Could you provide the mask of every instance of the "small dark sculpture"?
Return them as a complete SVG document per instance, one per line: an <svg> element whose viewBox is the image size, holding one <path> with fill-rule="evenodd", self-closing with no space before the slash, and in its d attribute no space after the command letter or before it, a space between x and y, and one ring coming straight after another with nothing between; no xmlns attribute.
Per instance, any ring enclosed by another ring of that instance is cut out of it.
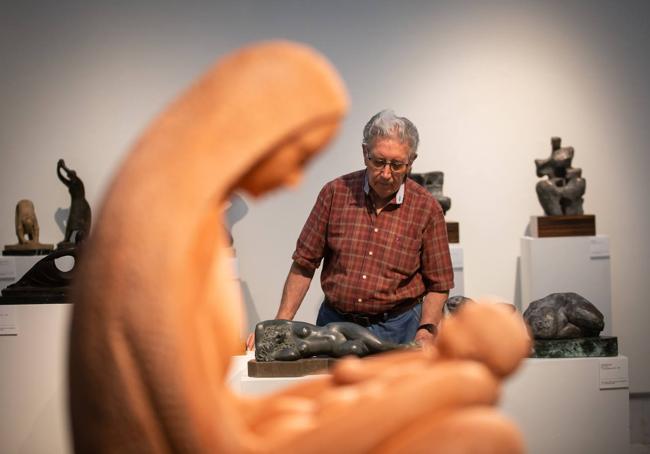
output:
<svg viewBox="0 0 650 454"><path fill-rule="evenodd" d="M71 281L74 268L67 271L60 270L56 264L56 260L63 257L70 256L76 261L77 251L75 247L59 248L37 262L32 268L27 271L19 281L6 287L1 293L0 304L27 304L60 303L66 302L66 297Z"/></svg>
<svg viewBox="0 0 650 454"><path fill-rule="evenodd" d="M442 208L444 215L451 208L451 199L443 195L444 172L440 171L430 171L432 172L420 173L411 173L410 177L416 182L427 189L438 201Z"/></svg>
<svg viewBox="0 0 650 454"><path fill-rule="evenodd" d="M68 188L71 198L71 203L69 215L66 225L65 239L58 245L61 247L78 243L84 240L87 236L90 230L91 224L91 211L90 206L85 198L85 190L83 182L77 175L75 171L66 167L64 160L60 159L57 164L57 174L59 178Z"/></svg>
<svg viewBox="0 0 650 454"><path fill-rule="evenodd" d="M461 295L448 298L445 304L450 314L454 313L464 304L468 302L473 302L473 300Z"/></svg>
<svg viewBox="0 0 650 454"><path fill-rule="evenodd" d="M15 217L15 227L16 235L18 239L18 243L14 245L5 245L5 252L16 253L31 251L40 251L44 253L53 249L53 245L49 244L43 244L39 242L39 226L33 203L30 200L24 199L18 202L16 206Z"/></svg>
<svg viewBox="0 0 650 454"><path fill-rule="evenodd" d="M548 176L547 180L539 181L536 186L537 195L546 215L583 215L583 197L586 187L586 182L581 176L581 169L570 167L575 152L573 147L561 147L561 138L552 136L551 141L552 148L551 155L548 159L535 159L537 177Z"/></svg>
<svg viewBox="0 0 650 454"><path fill-rule="evenodd" d="M524 319L530 325L534 339L569 339L587 337L597 337L604 327L604 316L593 304L577 293L569 292L565 293L554 293L531 303L524 313Z"/></svg>
<svg viewBox="0 0 650 454"><path fill-rule="evenodd" d="M374 353L378 353L400 348L406 348L407 346L384 341L380 339L362 326L348 322L333 322L321 327L304 322L284 320L268 320L257 323L255 331L255 356L257 361L292 361L319 355L323 356L338 357L349 355L364 356Z"/></svg>

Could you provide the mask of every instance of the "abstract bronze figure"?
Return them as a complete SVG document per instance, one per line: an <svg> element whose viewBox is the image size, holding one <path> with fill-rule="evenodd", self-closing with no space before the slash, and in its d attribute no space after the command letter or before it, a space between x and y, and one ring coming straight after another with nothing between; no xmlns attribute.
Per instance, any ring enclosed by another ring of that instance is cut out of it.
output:
<svg viewBox="0 0 650 454"><path fill-rule="evenodd" d="M233 394L225 379L232 356L241 352L242 302L228 258L228 238L221 224L224 205L234 190L241 189L256 197L299 181L304 166L334 135L348 106L346 92L336 72L324 58L305 46L282 41L255 44L225 57L172 104L144 133L112 182L93 232L84 246L70 298L74 303L69 352L69 387L73 437L75 452L310 453L343 452L523 452L522 437L512 423L491 407L498 397L500 378L513 371L527 353L529 342L522 320L496 309L466 304L441 332L437 351L392 352L362 360L342 359L333 373L267 396L246 398ZM133 220L140 217L144 206L148 210L148 235L133 235Z"/></svg>
<svg viewBox="0 0 650 454"><path fill-rule="evenodd" d="M361 357L374 353L384 352L407 346L384 341L379 338L366 328L350 322L333 322L321 327L306 322L283 320L267 320L257 324L255 331L255 356L257 361L270 361L279 360L288 361L322 355L336 358L351 355Z"/></svg>
<svg viewBox="0 0 650 454"><path fill-rule="evenodd" d="M443 195L444 173L441 171L430 171L432 172L420 173L411 173L410 177L419 184L427 189L438 201L442 208L445 215L451 206L451 199L448 197Z"/></svg>
<svg viewBox="0 0 650 454"><path fill-rule="evenodd" d="M85 197L85 190L83 182L77 175L75 170L67 168L63 159L59 159L57 166L57 176L68 188L71 198L71 202L69 214L66 226L65 236L63 241L59 243L59 247L69 246L83 241L87 236L91 227L91 211L90 206Z"/></svg>
<svg viewBox="0 0 650 454"><path fill-rule="evenodd" d="M586 187L586 182L581 176L581 168L571 168L574 151L574 147L561 147L561 138L552 136L551 141L552 148L551 155L548 159L535 159L537 177L543 177L547 175L548 179L539 181L536 186L537 195L546 215L583 215L583 197Z"/></svg>

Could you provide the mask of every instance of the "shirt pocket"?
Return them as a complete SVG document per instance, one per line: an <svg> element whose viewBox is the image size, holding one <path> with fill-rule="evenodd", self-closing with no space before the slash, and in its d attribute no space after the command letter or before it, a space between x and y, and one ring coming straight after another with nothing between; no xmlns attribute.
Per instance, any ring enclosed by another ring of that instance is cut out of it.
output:
<svg viewBox="0 0 650 454"><path fill-rule="evenodd" d="M420 257L422 244L422 240L418 238L413 238L403 235L396 235L391 242L391 246L388 252L388 264L390 270L404 276L409 276L414 274L418 269L420 265Z"/></svg>

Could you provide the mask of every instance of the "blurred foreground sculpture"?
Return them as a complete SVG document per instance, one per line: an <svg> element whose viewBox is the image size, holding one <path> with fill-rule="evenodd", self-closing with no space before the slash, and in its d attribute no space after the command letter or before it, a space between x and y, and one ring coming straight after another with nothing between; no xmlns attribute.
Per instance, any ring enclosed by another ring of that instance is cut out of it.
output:
<svg viewBox="0 0 650 454"><path fill-rule="evenodd" d="M47 253L53 249L53 245L40 243L39 238L39 226L35 211L34 205L31 200L24 199L17 202L15 213L15 232L19 243L12 245L5 245L3 255L38 254Z"/></svg>
<svg viewBox="0 0 650 454"><path fill-rule="evenodd" d="M583 197L586 187L586 182L581 176L581 168L571 168L574 151L574 147L561 147L561 137L551 137L552 148L551 155L548 159L535 159L537 177L543 177L547 175L548 179L539 181L536 186L537 195L546 215L583 215Z"/></svg>
<svg viewBox="0 0 650 454"><path fill-rule="evenodd" d="M90 206L85 197L85 190L83 182L77 175L75 170L67 168L63 159L59 159L57 166L57 175L61 182L65 184L69 191L71 198L71 202L69 214L66 226L65 236L63 241L59 243L59 247L65 247L73 245L82 241L88 236L91 226L91 211Z"/></svg>
<svg viewBox="0 0 650 454"><path fill-rule="evenodd" d="M227 256L228 238L222 226L223 207L233 190L240 188L255 196L299 181L304 164L332 138L348 104L343 86L330 64L311 49L284 41L257 44L227 56L180 97L145 131L112 183L93 232L84 248L71 298L74 303L69 356L69 390L75 452L307 453L344 452L522 452L522 440L516 428L492 407L499 394L499 379L513 371L528 351L529 342L523 320L497 308L467 304L441 328L437 351L391 352L370 359L342 359L332 373L265 397L246 398L232 394L225 380L230 358L241 351L242 302ZM147 235L134 235L133 221L142 217L143 206L147 213Z"/></svg>

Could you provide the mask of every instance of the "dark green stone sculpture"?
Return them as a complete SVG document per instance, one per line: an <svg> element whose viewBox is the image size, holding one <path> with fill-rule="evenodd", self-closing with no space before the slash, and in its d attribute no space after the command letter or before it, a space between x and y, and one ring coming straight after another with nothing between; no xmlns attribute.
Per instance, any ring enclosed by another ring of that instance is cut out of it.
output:
<svg viewBox="0 0 650 454"><path fill-rule="evenodd" d="M268 320L257 323L255 331L255 356L257 361L290 361L317 356L323 356L336 358L348 355L355 355L359 357L400 348L407 348L407 346L384 341L362 326L348 322L334 322L321 327L306 322L283 320Z"/></svg>
<svg viewBox="0 0 650 454"><path fill-rule="evenodd" d="M604 316L593 304L577 293L567 292L565 293L553 293L531 303L524 313L524 318L530 327L534 342L532 357L543 358L601 357L618 355L617 337L600 337L599 333L604 329Z"/></svg>
<svg viewBox="0 0 650 454"><path fill-rule="evenodd" d="M604 316L593 304L579 294L571 292L549 294L545 297L530 303L524 314L524 318L531 328L534 339L560 339L590 337L597 337L604 327Z"/></svg>

